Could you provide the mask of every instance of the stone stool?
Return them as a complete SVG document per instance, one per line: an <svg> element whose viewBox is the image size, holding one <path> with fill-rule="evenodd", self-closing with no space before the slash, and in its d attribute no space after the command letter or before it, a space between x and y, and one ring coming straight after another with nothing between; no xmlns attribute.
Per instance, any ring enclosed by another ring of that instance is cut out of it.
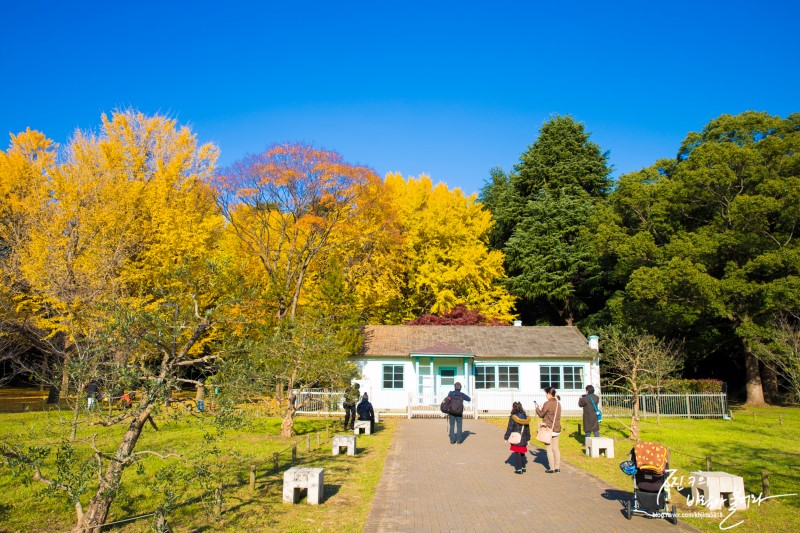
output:
<svg viewBox="0 0 800 533"><path fill-rule="evenodd" d="M374 422L377 423L380 421L380 415L378 411L374 412Z"/></svg>
<svg viewBox="0 0 800 533"><path fill-rule="evenodd" d="M307 488L307 503L314 505L319 504L323 497L324 485L324 468L311 468L291 467L284 473L283 494L283 503L298 503L300 496L300 491Z"/></svg>
<svg viewBox="0 0 800 533"><path fill-rule="evenodd" d="M718 510L724 506L724 495L729 495L730 510L743 510L747 508L747 500L742 477L719 471L694 471L689 473L693 481L692 490L692 497L696 506L699 502L699 491L703 492L703 502L707 509Z"/></svg>
<svg viewBox="0 0 800 533"><path fill-rule="evenodd" d="M336 435L333 438L332 455L340 455L340 448L345 447L347 448L347 455L355 455L356 449L356 435Z"/></svg>
<svg viewBox="0 0 800 533"><path fill-rule="evenodd" d="M613 439L606 437L586 437L586 455L595 458L600 457L601 450L605 450L605 456L608 458L614 458L614 443Z"/></svg>
<svg viewBox="0 0 800 533"><path fill-rule="evenodd" d="M355 435L359 434L361 429L364 429L365 434L371 434L371 424L369 420L356 420L354 424L354 431Z"/></svg>

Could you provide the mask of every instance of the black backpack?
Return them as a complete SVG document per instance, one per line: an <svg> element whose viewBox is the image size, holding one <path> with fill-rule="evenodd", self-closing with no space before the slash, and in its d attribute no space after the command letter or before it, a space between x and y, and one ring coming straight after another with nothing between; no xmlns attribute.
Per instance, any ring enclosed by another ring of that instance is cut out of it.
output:
<svg viewBox="0 0 800 533"><path fill-rule="evenodd" d="M450 414L456 416L463 416L464 405L462 396L458 393L448 397L450 398L449 405L450 410L449 411Z"/></svg>
<svg viewBox="0 0 800 533"><path fill-rule="evenodd" d="M440 408L441 412L448 414L450 414L450 396L446 396L441 403Z"/></svg>

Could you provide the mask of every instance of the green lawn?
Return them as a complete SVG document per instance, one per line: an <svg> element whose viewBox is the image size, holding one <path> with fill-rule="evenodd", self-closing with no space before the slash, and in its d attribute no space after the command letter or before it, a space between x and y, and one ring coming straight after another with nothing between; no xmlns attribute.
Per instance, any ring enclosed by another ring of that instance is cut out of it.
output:
<svg viewBox="0 0 800 533"><path fill-rule="evenodd" d="M663 418L659 426L654 419L643 419L642 424L642 440L658 442L671 449L671 467L678 470L676 475L688 477L690 472L706 468L706 457L711 457L712 469L724 471L743 477L747 493L757 495L762 492L761 471L768 472L772 496L795 493L800 494L800 408L769 407L752 409L733 408L734 420L710 420ZM591 459L585 456L582 449L583 437L576 433L579 419L567 419L567 428L561 438L560 448L565 461L590 472L617 487L632 492L632 480L619 470L618 464L625 459L632 446L622 422L630 423L627 419L606 419L601 425L601 435L614 438L616 455L615 459ZM752 505L745 512L738 512L724 523L723 527L745 520L736 530L773 532L784 531L800 531L800 496L773 499ZM705 531L720 531L720 519L686 518L685 521ZM672 497L681 512L698 512L696 507L687 507L685 495ZM497 420L498 425L505 427L506 420ZM690 486L687 479L683 486Z"/></svg>
<svg viewBox="0 0 800 533"><path fill-rule="evenodd" d="M274 418L253 418L246 428L227 431L221 440L208 444L204 435L214 433L210 415L195 415L173 420L164 413L156 419L160 431L147 427L136 449L179 454L181 459L149 457L143 462L144 469L129 468L124 475L122 490L112 507L109 522L151 513L162 497L149 486L159 472L176 471L160 485L175 492L177 504L168 521L178 531L222 530L227 531L359 531L363 529L394 431L396 422L388 419L379 424L375 434L358 438L358 452L356 457L331 455L331 436L341 432L341 422L322 419L298 419L295 428L298 435L290 439L279 438L280 421ZM25 484L6 467L0 467L0 531L42 531L69 530L74 521L74 509L60 497L46 496L42 483ZM58 445L58 428L68 420L69 412L0 413L0 442ZM325 505L311 506L305 503L290 505L282 504L282 474L291 464L325 468ZM194 480L190 464L215 447L220 451L203 462L223 480L223 513L216 518L213 508L199 497L203 491ZM113 526L113 531L150 531L151 517ZM110 451L123 428L115 428L111 435L98 436L97 443L101 449ZM256 465L257 481L255 492L249 487L250 465ZM83 423L78 440L89 437L93 429ZM51 456L45 464L44 474L54 475ZM297 460L291 462L292 445L297 445ZM274 468L273 455L280 453L278 470ZM85 505L95 486L81 498ZM81 446L83 456L88 455L88 448Z"/></svg>

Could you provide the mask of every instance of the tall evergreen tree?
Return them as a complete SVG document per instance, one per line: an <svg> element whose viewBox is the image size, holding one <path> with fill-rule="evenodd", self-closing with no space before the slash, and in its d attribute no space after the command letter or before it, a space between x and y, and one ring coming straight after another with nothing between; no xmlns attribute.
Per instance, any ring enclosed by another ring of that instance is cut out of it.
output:
<svg viewBox="0 0 800 533"><path fill-rule="evenodd" d="M607 164L607 153L601 152L599 146L589 140L589 133L585 132L584 125L569 116L556 115L542 126L539 137L521 156L511 180L516 193L524 200L535 196L542 189L559 189L567 185L578 186L591 196L602 197L609 191L611 184L609 177L611 170Z"/></svg>
<svg viewBox="0 0 800 533"><path fill-rule="evenodd" d="M570 324L590 311L590 287L598 270L596 261L591 255L586 240L591 236L586 227L597 201L605 197L611 185L607 157L596 144L590 141L583 125L569 116L554 116L542 126L539 137L521 156L512 173L508 174L499 169L492 169L490 179L481 190L481 199L492 213L495 221L489 244L506 252L507 287L513 295L520 297L517 309L528 322L553 322Z"/></svg>

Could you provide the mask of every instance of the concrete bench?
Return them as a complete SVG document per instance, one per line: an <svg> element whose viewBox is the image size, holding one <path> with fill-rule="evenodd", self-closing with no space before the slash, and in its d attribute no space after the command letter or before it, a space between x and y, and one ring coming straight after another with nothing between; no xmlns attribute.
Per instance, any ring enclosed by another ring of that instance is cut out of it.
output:
<svg viewBox="0 0 800 533"><path fill-rule="evenodd" d="M606 458L614 458L614 443L613 439L605 437L586 437L586 455L595 458L600 457L600 454L604 449Z"/></svg>
<svg viewBox="0 0 800 533"><path fill-rule="evenodd" d="M368 420L356 420L354 424L354 431L355 435L359 435L362 428L367 435L371 434L371 422Z"/></svg>
<svg viewBox="0 0 800 533"><path fill-rule="evenodd" d="M731 510L744 510L748 506L742 477L719 471L695 471L690 473L693 479L692 492L692 497L695 503L700 503L698 492L702 491L703 504L710 510L718 510L723 507L725 496L727 494Z"/></svg>
<svg viewBox="0 0 800 533"><path fill-rule="evenodd" d="M300 493L302 489L307 489L307 501L309 504L316 505L320 503L323 497L324 485L324 468L309 468L293 467L284 472L283 493L283 503L297 503L300 498Z"/></svg>
<svg viewBox="0 0 800 533"><path fill-rule="evenodd" d="M335 435L333 438L332 455L340 455L340 448L345 447L347 448L347 455L355 455L356 449L356 435Z"/></svg>

